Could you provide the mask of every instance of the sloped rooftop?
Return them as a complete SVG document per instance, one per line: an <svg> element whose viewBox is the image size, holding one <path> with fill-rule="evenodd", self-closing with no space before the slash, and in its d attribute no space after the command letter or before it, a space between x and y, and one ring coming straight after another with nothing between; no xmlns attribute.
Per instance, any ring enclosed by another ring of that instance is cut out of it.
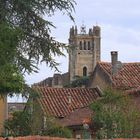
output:
<svg viewBox="0 0 140 140"><path fill-rule="evenodd" d="M62 117L62 118L68 115L76 109L84 107L86 107L93 102L99 97L101 96L101 93L99 89L95 88L57 88L39 87L35 87L35 88L38 92L40 96L40 97L38 100L42 108L42 110L46 113L47 113L56 117Z"/></svg>
<svg viewBox="0 0 140 140"><path fill-rule="evenodd" d="M122 67L116 74L112 75L111 72L111 67L112 67L111 63L105 62L100 62L97 64L100 69L104 71L104 73L106 73L109 77L112 82L113 86L120 89L126 89L135 88L139 86L140 86L140 63L124 63L123 62Z"/></svg>

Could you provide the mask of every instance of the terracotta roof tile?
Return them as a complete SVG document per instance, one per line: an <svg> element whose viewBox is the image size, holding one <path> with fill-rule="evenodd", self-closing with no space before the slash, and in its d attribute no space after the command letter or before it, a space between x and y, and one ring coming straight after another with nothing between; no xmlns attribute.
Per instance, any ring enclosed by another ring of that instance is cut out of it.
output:
<svg viewBox="0 0 140 140"><path fill-rule="evenodd" d="M103 62L99 62L98 65L110 78L112 80L113 86L115 86L117 88L122 89L126 89L135 88L139 86L140 86L140 63L123 63L122 67L117 73L112 76L111 73L111 63Z"/></svg>
<svg viewBox="0 0 140 140"><path fill-rule="evenodd" d="M36 87L35 89L38 91L41 96L42 97L37 100L39 101L44 112L57 117L64 117L71 113L74 110L78 108L85 107L87 106L95 100L96 100L96 98L100 96L100 95L99 91L94 88L58 88L40 87Z"/></svg>

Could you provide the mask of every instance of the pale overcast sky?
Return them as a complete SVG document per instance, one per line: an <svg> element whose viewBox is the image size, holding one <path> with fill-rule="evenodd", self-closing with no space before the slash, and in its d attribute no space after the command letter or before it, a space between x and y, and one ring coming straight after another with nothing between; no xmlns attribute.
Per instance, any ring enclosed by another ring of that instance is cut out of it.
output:
<svg viewBox="0 0 140 140"><path fill-rule="evenodd" d="M73 13L73 15L75 19L75 23L78 27L79 30L81 25L82 25L83 21L86 26L87 30L97 24L101 27L101 60L104 61L110 61L110 51L114 50L119 52L119 60L123 62L140 62L140 0L76 0L77 4L75 7L75 13ZM51 18L49 18L54 24L57 28L52 30L52 34L56 39L57 40L61 42L68 43L69 31L70 27L75 24L65 15L63 15L59 13L57 13ZM50 76L53 76L54 72L54 71L49 68L44 64L43 63L41 67L40 65L40 70L38 74L34 73L30 76L26 76L26 81L28 84L32 84L40 81ZM65 58L63 57L59 58L55 58L60 64L59 70L63 73L68 71L68 57ZM21 99L14 99L15 102L16 101L21 101ZM9 99L9 101L13 101L13 100ZM48 19L48 17L45 18Z"/></svg>
<svg viewBox="0 0 140 140"><path fill-rule="evenodd" d="M140 0L76 0L77 4L75 7L75 13L73 13L73 15L75 19L75 23L78 27L79 30L81 25L82 25L83 21L86 26L87 30L97 24L101 27L101 60L104 61L110 61L110 51L114 50L119 52L119 60L123 62L140 62ZM51 18L49 18L54 24L57 28L52 30L52 34L56 39L57 40L61 42L68 43L69 31L70 27L75 24L65 15L63 15L59 13L57 13ZM31 76L26 76L26 79L27 83L32 84L40 81L54 74L54 70L49 69L44 63L40 68L40 69L39 73L30 75ZM67 72L68 70L68 57L64 58L65 57L61 58L55 58L61 63L59 68L62 73ZM48 19L48 17L45 18Z"/></svg>

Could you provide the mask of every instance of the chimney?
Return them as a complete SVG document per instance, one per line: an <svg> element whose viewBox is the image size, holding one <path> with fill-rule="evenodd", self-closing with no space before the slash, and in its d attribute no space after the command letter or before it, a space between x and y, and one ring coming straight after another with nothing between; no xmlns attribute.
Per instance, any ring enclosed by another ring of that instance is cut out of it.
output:
<svg viewBox="0 0 140 140"><path fill-rule="evenodd" d="M118 60L118 52L116 51L112 51L111 53L111 57L112 71L112 75L116 74L121 68L122 67L122 63L119 61Z"/></svg>
<svg viewBox="0 0 140 140"><path fill-rule="evenodd" d="M118 52L116 51L112 51L111 53L111 57L112 71L112 75L116 73L117 72L117 68L116 65L118 61Z"/></svg>

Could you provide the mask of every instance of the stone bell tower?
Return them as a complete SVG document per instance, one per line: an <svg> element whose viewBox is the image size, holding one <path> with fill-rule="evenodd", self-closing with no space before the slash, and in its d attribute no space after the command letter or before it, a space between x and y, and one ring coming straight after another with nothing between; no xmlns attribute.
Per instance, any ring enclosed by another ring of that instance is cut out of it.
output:
<svg viewBox="0 0 140 140"><path fill-rule="evenodd" d="M100 41L101 37L100 36L100 27L98 26L93 26L93 28L90 28L88 33L86 33L86 28L83 24L80 30L80 32L79 34L76 26L71 28L70 30L69 43L70 47L71 45L69 52L69 65L70 81L74 80L74 77L77 76L86 76L90 75L93 71L95 67L97 62L100 61Z"/></svg>

